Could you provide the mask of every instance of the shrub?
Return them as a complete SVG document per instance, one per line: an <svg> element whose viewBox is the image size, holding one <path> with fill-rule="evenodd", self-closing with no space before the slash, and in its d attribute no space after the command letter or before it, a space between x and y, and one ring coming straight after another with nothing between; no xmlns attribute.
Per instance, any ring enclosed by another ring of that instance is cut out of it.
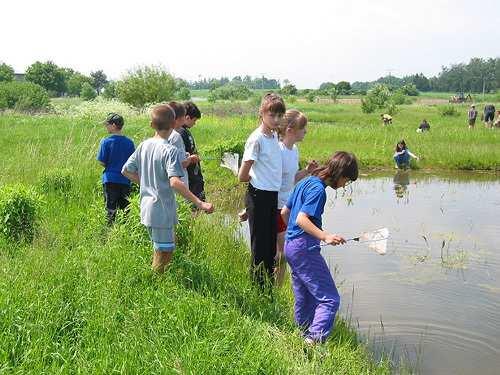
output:
<svg viewBox="0 0 500 375"><path fill-rule="evenodd" d="M21 185L13 185L0 188L0 233L9 240L14 241L21 241L32 242L36 228L38 211L41 204L41 199L33 190Z"/></svg>
<svg viewBox="0 0 500 375"><path fill-rule="evenodd" d="M82 88L80 93L80 97L83 99L88 101L96 98L97 96L97 94L95 90L90 83L86 82L85 81L82 85Z"/></svg>
<svg viewBox="0 0 500 375"><path fill-rule="evenodd" d="M245 144L245 140L234 139L229 139L224 141L218 142L215 146L205 149L205 152L210 155L213 155L214 157L221 158L225 152L236 153L240 155L240 159L243 155Z"/></svg>
<svg viewBox="0 0 500 375"><path fill-rule="evenodd" d="M405 95L399 90L398 90L391 96L391 100L393 104L400 105L407 104L407 99Z"/></svg>
<svg viewBox="0 0 500 375"><path fill-rule="evenodd" d="M21 82L13 81L11 82L6 82L0 83L0 110L7 109L14 109L24 111L48 109L50 101L47 91L38 85L30 82Z"/></svg>
<svg viewBox="0 0 500 375"><path fill-rule="evenodd" d="M40 180L40 187L42 192L47 193L54 193L65 196L68 196L72 189L74 180L72 173L68 170L56 170L45 173Z"/></svg>
<svg viewBox="0 0 500 375"><path fill-rule="evenodd" d="M189 100L191 99L191 95L190 90L186 87L181 87L176 93L176 97L181 100Z"/></svg>
<svg viewBox="0 0 500 375"><path fill-rule="evenodd" d="M117 82L116 92L119 99L124 102L139 108L149 103L156 103L170 101L174 96L176 89L175 78L163 68L154 66L145 67L141 67L129 72L127 76L121 81Z"/></svg>
<svg viewBox="0 0 500 375"><path fill-rule="evenodd" d="M246 86L239 84L235 84L233 83L222 86L210 91L208 100L215 100L247 100L252 96L252 92Z"/></svg>
<svg viewBox="0 0 500 375"><path fill-rule="evenodd" d="M386 112L387 113L392 116L396 114L399 110L397 106L394 102L390 101L387 105L385 110Z"/></svg>
<svg viewBox="0 0 500 375"><path fill-rule="evenodd" d="M459 114L455 106L451 105L445 105L443 106L439 106L438 109L439 113L443 116L456 116Z"/></svg>
<svg viewBox="0 0 500 375"><path fill-rule="evenodd" d="M315 92L314 91L310 91L306 96L306 100L311 103L313 103L316 99L317 96Z"/></svg>
<svg viewBox="0 0 500 375"><path fill-rule="evenodd" d="M290 84L283 86L280 91L282 95L297 95L298 91L296 87L294 85Z"/></svg>
<svg viewBox="0 0 500 375"><path fill-rule="evenodd" d="M108 82L108 83L104 85L102 96L106 99L113 99L117 97L116 90L116 82L111 81L113 82Z"/></svg>
<svg viewBox="0 0 500 375"><path fill-rule="evenodd" d="M417 96L420 94L415 85L413 84L408 84L404 85L399 89L402 93L403 94L409 96Z"/></svg>
<svg viewBox="0 0 500 375"><path fill-rule="evenodd" d="M10 66L4 63L1 63L0 66L0 82L8 82L13 81L14 77L14 69Z"/></svg>
<svg viewBox="0 0 500 375"><path fill-rule="evenodd" d="M377 108L377 107L370 97L366 96L367 97L361 98L361 108L363 113L373 113Z"/></svg>

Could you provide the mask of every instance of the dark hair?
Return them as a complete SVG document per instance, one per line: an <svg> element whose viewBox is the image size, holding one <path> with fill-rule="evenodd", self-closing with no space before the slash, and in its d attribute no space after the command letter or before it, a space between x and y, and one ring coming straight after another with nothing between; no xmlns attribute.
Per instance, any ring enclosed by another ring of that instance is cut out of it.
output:
<svg viewBox="0 0 500 375"><path fill-rule="evenodd" d="M124 125L124 120L122 116L116 113L112 112L110 114L109 112L106 118L105 123L110 125L114 124L118 129L122 129Z"/></svg>
<svg viewBox="0 0 500 375"><path fill-rule="evenodd" d="M200 119L201 117L201 113L198 107L192 101L188 101L183 104L186 110L186 116L188 116L193 119L193 118Z"/></svg>
<svg viewBox="0 0 500 375"><path fill-rule="evenodd" d="M399 152L406 149L407 147L405 142L403 138L402 140L401 140L397 143L395 151L398 152ZM400 145L402 146L400 149Z"/></svg>
<svg viewBox="0 0 500 375"><path fill-rule="evenodd" d="M151 121L153 128L159 131L164 130L168 130L172 128L174 124L175 120L175 112L171 106L164 104L154 107L151 113Z"/></svg>
<svg viewBox="0 0 500 375"><path fill-rule="evenodd" d="M336 187L341 177L347 178L351 181L357 180L358 176L358 167L357 160L354 154L343 151L337 151L324 166L319 167L312 172L312 175L316 176L323 180L331 178L333 187Z"/></svg>
<svg viewBox="0 0 500 375"><path fill-rule="evenodd" d="M167 104L173 109L173 110L175 114L175 119L177 119L186 115L186 109L185 107L182 103L174 101L172 101Z"/></svg>
<svg viewBox="0 0 500 375"><path fill-rule="evenodd" d="M259 112L262 117L263 112L268 111L273 114L284 114L286 111L286 107L282 97L275 93L271 92L265 95L262 99Z"/></svg>

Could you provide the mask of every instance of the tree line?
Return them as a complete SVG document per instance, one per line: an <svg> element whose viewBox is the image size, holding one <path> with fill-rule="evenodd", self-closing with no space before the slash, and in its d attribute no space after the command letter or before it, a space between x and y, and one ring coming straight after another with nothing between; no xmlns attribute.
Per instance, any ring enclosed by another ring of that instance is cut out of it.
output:
<svg viewBox="0 0 500 375"><path fill-rule="evenodd" d="M436 76L430 78L421 73L411 75L400 78L395 76L389 75L370 82L353 82L351 85L353 93L365 93L376 85L381 84L385 85L392 90L396 90L406 85L415 85L418 91L425 92L429 91L438 92L451 92L486 93L493 92L500 89L500 57L484 59L482 58L473 58L467 63L453 64L449 66L443 66L440 73Z"/></svg>

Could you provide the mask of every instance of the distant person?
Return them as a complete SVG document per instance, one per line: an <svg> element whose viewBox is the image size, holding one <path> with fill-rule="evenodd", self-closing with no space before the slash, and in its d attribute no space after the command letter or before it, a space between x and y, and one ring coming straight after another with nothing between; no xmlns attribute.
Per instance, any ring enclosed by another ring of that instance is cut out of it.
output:
<svg viewBox="0 0 500 375"><path fill-rule="evenodd" d="M358 167L356 158L353 154L341 151L334 154L330 159L327 164L313 171L312 175L300 181L293 190L281 212L284 221L287 225L285 252L286 259L291 269L293 291L295 300L294 315L296 323L302 329L306 344L323 343L332 332L336 314L340 305L340 297L328 266L321 254L320 242L335 245L343 244L347 241L341 236L332 234L322 229L322 217L327 198L326 189L327 185L333 189L342 188L358 178Z"/></svg>
<svg viewBox="0 0 500 375"><path fill-rule="evenodd" d="M117 209L125 209L129 204L128 198L131 190L130 185L130 180L125 177L121 174L122 167L133 152L135 148L132 140L122 134L122 130L124 125L124 120L122 116L116 113L109 113L106 119L103 123L106 127L106 129L110 136L101 140L97 156L97 159L104 168L102 175L102 180L106 209L108 224L112 224L115 219Z"/></svg>
<svg viewBox="0 0 500 375"><path fill-rule="evenodd" d="M417 130L417 132L423 132L430 131L430 125L425 118L422 122L419 126Z"/></svg>
<svg viewBox="0 0 500 375"><path fill-rule="evenodd" d="M469 110L468 113L468 119L469 129L471 129L475 127L475 124L478 113L475 107L475 105L471 105Z"/></svg>
<svg viewBox="0 0 500 375"><path fill-rule="evenodd" d="M393 157L396 164L395 165L396 168L403 169L409 168L411 158L415 158L415 159L419 160L418 156L417 156L410 152L410 150L408 149L404 140L402 140L397 143L395 150L394 156Z"/></svg>
<svg viewBox="0 0 500 375"><path fill-rule="evenodd" d="M303 113L294 109L286 111L284 118L278 129L279 139L280 137L279 146L281 150L282 168L282 183L278 194L277 241L277 249L275 275L276 285L281 286L283 282L285 273L286 265L284 254L284 247L286 226L281 216L281 210L284 206L296 183L307 176L319 166L314 160L309 162L305 169L299 170L299 152L296 143L301 142L304 138L306 134L307 118Z"/></svg>
<svg viewBox="0 0 500 375"><path fill-rule="evenodd" d="M494 123L494 125L496 128L500 128L500 110L498 111L497 112L497 117Z"/></svg>
<svg viewBox="0 0 500 375"><path fill-rule="evenodd" d="M152 269L157 272L162 273L170 262L175 248L175 226L177 222L176 202L173 190L196 205L199 209L209 213L213 212L213 205L202 201L193 194L189 190L180 178L184 174L179 158L179 151L172 145L168 141L170 134L174 129L176 114L169 105L159 105L152 110L151 117L151 126L155 131L155 135L141 143L122 168L123 175L140 185L140 210L141 224L145 225L151 239L154 251L152 265Z"/></svg>
<svg viewBox="0 0 500 375"><path fill-rule="evenodd" d="M275 263L277 236L277 218L278 196L282 181L282 167L281 152L278 141L277 129L286 111L285 103L281 97L274 93L268 93L262 99L259 111L260 123L257 129L252 132L245 143L245 148L238 176L240 182L249 182L245 198L245 205L249 223L252 260L251 273L253 279L264 291L273 279Z"/></svg>
<svg viewBox="0 0 500 375"><path fill-rule="evenodd" d="M380 116L384 126L392 124L392 119L394 118L388 114L381 114Z"/></svg>
<svg viewBox="0 0 500 375"><path fill-rule="evenodd" d="M495 109L494 105L490 104L484 107L484 122L486 127L491 128L492 128L495 114Z"/></svg>
<svg viewBox="0 0 500 375"><path fill-rule="evenodd" d="M185 146L185 150L189 156L188 158L190 161L187 167L189 190L201 200L205 202L206 198L204 188L204 180L201 169L200 160L194 137L191 134L190 129L195 126L196 122L201 118L201 113L198 107L193 102L189 101L184 103L184 105L186 112L184 124L178 131L181 136Z"/></svg>

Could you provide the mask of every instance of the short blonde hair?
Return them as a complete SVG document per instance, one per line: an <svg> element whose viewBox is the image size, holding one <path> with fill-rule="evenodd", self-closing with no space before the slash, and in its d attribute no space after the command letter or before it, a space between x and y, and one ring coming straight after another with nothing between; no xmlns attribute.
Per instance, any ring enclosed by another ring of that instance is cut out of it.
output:
<svg viewBox="0 0 500 375"><path fill-rule="evenodd" d="M175 122L175 112L170 106L166 104L162 104L154 107L151 113L151 121L153 128L159 131L164 130L168 130L172 128Z"/></svg>

